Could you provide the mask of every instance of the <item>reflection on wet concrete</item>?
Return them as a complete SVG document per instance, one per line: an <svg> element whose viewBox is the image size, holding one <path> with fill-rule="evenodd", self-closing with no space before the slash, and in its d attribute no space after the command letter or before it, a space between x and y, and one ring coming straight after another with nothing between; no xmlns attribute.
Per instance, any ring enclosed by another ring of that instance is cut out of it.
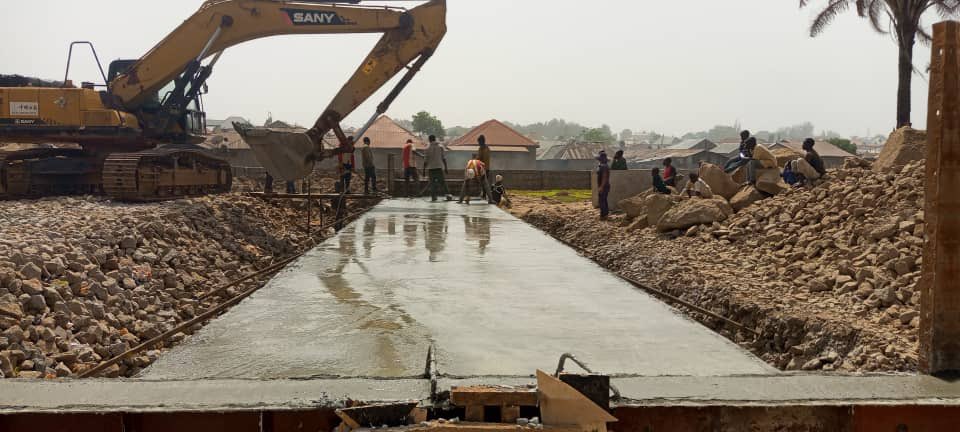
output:
<svg viewBox="0 0 960 432"><path fill-rule="evenodd" d="M772 372L769 367L731 343L679 315L665 305L636 290L568 248L495 207L405 200L386 201L275 277L265 288L164 356L143 374L149 378L196 378L213 377L266 378L326 376L409 377L423 375L429 345L437 346L440 373L452 376L499 375L529 375L537 368L551 370L562 352L572 352L606 373L652 375L721 375Z"/></svg>

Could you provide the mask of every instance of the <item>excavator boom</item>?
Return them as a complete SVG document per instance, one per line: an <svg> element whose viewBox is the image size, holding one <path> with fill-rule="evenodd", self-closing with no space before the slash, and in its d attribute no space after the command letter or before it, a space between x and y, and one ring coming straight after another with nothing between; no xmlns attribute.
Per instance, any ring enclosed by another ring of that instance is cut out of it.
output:
<svg viewBox="0 0 960 432"><path fill-rule="evenodd" d="M176 82L174 90L163 99L175 115L184 108L176 101L190 102L211 71L212 66L202 66L201 61L213 56L213 64L228 47L253 39L282 34L384 33L379 41L324 111L311 129L305 133L237 128L267 169L278 178L291 179L303 177L312 169L313 162L341 151L351 151L351 145L340 129L339 123L391 79L406 68L408 72L377 112L382 113L434 51L445 34L446 0L432 0L408 11L393 8L262 0L211 0L143 57L109 84L110 91L126 109L135 111L150 101L150 97L169 82ZM322 137L332 129L341 142L340 149L323 149ZM152 129L167 129L171 115L166 113Z"/></svg>

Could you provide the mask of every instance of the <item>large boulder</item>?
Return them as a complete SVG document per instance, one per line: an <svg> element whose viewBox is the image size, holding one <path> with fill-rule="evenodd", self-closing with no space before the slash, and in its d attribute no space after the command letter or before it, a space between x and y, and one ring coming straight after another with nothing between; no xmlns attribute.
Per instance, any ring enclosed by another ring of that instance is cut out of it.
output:
<svg viewBox="0 0 960 432"><path fill-rule="evenodd" d="M646 192L644 193L620 200L617 204L619 209L625 212L628 219L633 219L645 213L645 202L650 192Z"/></svg>
<svg viewBox="0 0 960 432"><path fill-rule="evenodd" d="M776 159L776 163L778 168L783 168L787 162L803 157L803 155L797 152L790 148L786 147L777 147L769 151Z"/></svg>
<svg viewBox="0 0 960 432"><path fill-rule="evenodd" d="M757 145L754 149L753 154L753 158L759 162L762 168L778 168L778 163L777 158L767 148L762 145Z"/></svg>
<svg viewBox="0 0 960 432"><path fill-rule="evenodd" d="M926 131L918 130L908 127L903 127L892 132L887 141L873 165L873 171L880 172L891 169L898 172L903 166L913 161L922 160L926 158Z"/></svg>
<svg viewBox="0 0 960 432"><path fill-rule="evenodd" d="M734 211L738 212L758 201L763 200L766 196L753 186L748 186L739 190L730 200L730 204Z"/></svg>
<svg viewBox="0 0 960 432"><path fill-rule="evenodd" d="M771 195L776 195L787 190L790 187L782 181L780 169L776 168L764 168L756 170L756 188L761 191Z"/></svg>
<svg viewBox="0 0 960 432"><path fill-rule="evenodd" d="M732 179L730 175L724 172L722 168L709 163L702 163L699 170L699 175L710 187L714 193L728 199L732 198L737 192L739 185Z"/></svg>
<svg viewBox="0 0 960 432"><path fill-rule="evenodd" d="M659 231L663 232L677 230L684 230L696 225L709 224L726 220L733 211L724 199L704 199L694 198L685 200L671 208L662 216L656 226Z"/></svg>
<svg viewBox="0 0 960 432"><path fill-rule="evenodd" d="M647 197L645 201L645 205L648 225L655 227L663 215L674 206L678 198L674 195L669 195L656 193Z"/></svg>

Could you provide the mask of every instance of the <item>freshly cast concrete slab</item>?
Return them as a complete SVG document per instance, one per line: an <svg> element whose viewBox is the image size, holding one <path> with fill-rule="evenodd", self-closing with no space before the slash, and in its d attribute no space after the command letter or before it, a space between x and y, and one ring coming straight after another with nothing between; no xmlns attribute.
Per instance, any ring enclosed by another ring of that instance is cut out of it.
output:
<svg viewBox="0 0 960 432"><path fill-rule="evenodd" d="M445 376L530 376L537 368L553 371L562 352L572 353L598 371L611 374L704 376L775 373L774 369L739 347L635 288L548 236L493 206L392 199L383 203L276 276L267 286L164 356L143 374L146 378L210 378L411 377L424 376L430 345L435 348L438 372Z"/></svg>
<svg viewBox="0 0 960 432"><path fill-rule="evenodd" d="M341 379L285 380L239 380L235 379L215 380L169 381L106 379L60 380L42 380L0 379L0 414L23 412L165 412L271 410L281 410L344 407L348 400L360 400L373 403L415 400L420 401L430 398L430 381L423 379L403 379L387 380L347 378Z"/></svg>
<svg viewBox="0 0 960 432"><path fill-rule="evenodd" d="M0 414L27 413L200 412L218 412L264 410L301 410L342 407L348 399L375 402L418 400L425 401L429 398L429 381L424 379L345 379L277 380L115 380L104 379L82 380L30 380L12 379L0 380ZM906 375L870 375L866 376L781 374L777 375L708 377L675 376L614 378L611 382L621 390L624 399L612 402L614 407L645 406L802 406L915 405L960 406L960 381L948 381L928 376ZM462 379L440 379L438 389L442 392L456 386L484 384L518 385L535 384L536 380L528 377L479 377Z"/></svg>

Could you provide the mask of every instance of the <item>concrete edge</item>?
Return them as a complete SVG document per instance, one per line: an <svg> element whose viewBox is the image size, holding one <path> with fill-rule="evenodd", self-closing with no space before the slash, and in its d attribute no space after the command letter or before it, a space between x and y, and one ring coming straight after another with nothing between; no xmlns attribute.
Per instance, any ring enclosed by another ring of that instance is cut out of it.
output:
<svg viewBox="0 0 960 432"><path fill-rule="evenodd" d="M338 378L302 380L240 380L234 379L182 381L114 380L0 380L0 414L37 413L191 412L296 411L341 407L348 399L371 402L426 401L430 398L430 381L426 379L382 379ZM851 376L847 375L750 375L704 377L682 376L654 377L614 377L612 383L619 388L623 398L615 403L614 407L718 407L836 406L960 406L960 381L951 382L928 376L886 375ZM534 377L492 377L442 378L437 382L440 393L458 386L482 384L525 385L536 383Z"/></svg>

